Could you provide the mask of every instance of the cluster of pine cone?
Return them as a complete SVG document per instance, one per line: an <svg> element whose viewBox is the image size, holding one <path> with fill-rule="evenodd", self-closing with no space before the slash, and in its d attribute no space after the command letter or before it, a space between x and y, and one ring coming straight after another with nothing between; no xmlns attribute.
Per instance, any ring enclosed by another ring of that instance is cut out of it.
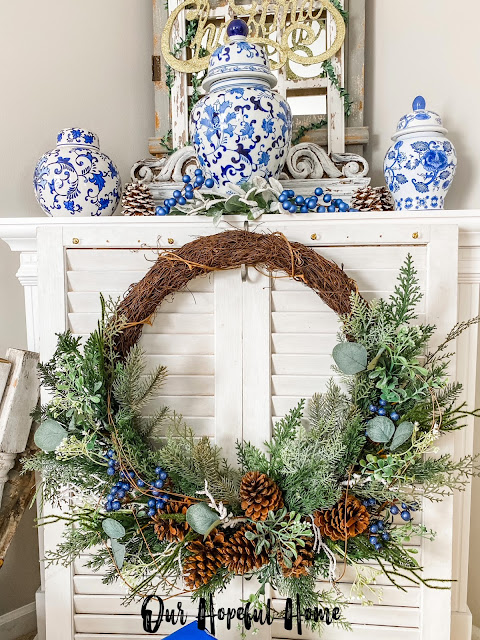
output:
<svg viewBox="0 0 480 640"><path fill-rule="evenodd" d="M255 525L251 522L246 522L230 534L215 528L206 538L197 538L187 543L186 549L188 553L183 563L184 579L187 587L193 590L207 584L222 567L237 575L244 575L259 569L269 561L268 552L263 548L259 554L256 553L256 543L247 537L247 532L256 533ZM337 505L328 510L315 512L314 520L322 535L334 540L343 540L361 534L369 525L369 515L366 509L356 497L344 495ZM277 484L265 474L258 472L248 472L242 479L240 490L241 505L246 517L254 521L263 521L267 518L269 511L277 511L284 506L282 494ZM153 517L155 532L159 540L171 542L184 540L190 527L182 517L192 503L187 499L183 501L170 500L162 512ZM304 537L305 547L297 547L297 556L294 560L292 566L287 566L282 556L278 555L278 562L285 577L299 577L307 574L314 561L313 537ZM173 517L167 520L164 514L169 514Z"/></svg>

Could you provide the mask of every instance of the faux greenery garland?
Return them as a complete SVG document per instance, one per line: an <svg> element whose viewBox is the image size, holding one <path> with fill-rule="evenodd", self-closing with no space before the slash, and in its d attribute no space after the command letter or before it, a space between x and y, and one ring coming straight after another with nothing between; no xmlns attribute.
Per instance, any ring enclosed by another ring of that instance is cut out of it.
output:
<svg viewBox="0 0 480 640"><path fill-rule="evenodd" d="M480 473L478 456L454 461L449 455L433 456L440 435L463 427L464 418L480 414L457 404L462 385L447 383L448 345L479 318L457 324L434 352L427 351L435 326L412 324L421 294L410 255L401 269L397 285L389 300L367 302L357 294L351 296L351 313L341 318L342 329L333 355L343 388L331 381L324 392L314 395L305 414L303 401L275 426L272 439L262 450L247 442L237 442L238 468L231 468L223 459L221 450L207 438L197 439L181 417L163 409L145 419L141 409L167 376L164 366L145 376L144 354L135 345L123 361L118 355L114 344L128 324L114 304L102 302L102 320L83 346L69 332L60 335L54 358L39 367L43 386L51 392L51 400L36 413L41 422L35 440L42 451L26 462L25 468L42 472L44 499L58 504L69 500L69 512L45 518L44 523L61 520L70 523L63 541L47 560L68 565L81 553L90 552L89 567L106 572L107 584L120 576L131 589L127 600L149 594L189 591L194 598L209 596L224 588L235 575L256 576L261 586L250 602L263 607L267 584L288 598L299 596L303 607L334 606L345 604L335 585L343 563L355 567L354 595L370 602L370 584L377 573L365 563L375 562L392 583L402 589L399 578L437 588L448 588L449 584L424 576L413 548L405 545L413 535L432 539L435 534L414 521L424 499L437 501L466 485L470 476ZM317 579L329 580L330 584L319 591Z"/></svg>

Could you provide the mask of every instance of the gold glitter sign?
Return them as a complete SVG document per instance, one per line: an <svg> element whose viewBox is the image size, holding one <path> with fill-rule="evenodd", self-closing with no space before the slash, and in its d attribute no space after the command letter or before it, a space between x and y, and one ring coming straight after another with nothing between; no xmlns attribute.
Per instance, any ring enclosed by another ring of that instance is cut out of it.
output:
<svg viewBox="0 0 480 640"><path fill-rule="evenodd" d="M227 0L231 18L243 18L249 26L248 41L266 46L269 55L272 69L279 69L288 62L308 66L320 63L332 57L341 47L345 38L345 23L341 13L330 0L264 0L260 2L254 1L249 5L235 4L234 0ZM161 47L166 63L175 70L187 73L197 72L207 68L210 56L221 43L226 41L226 26L230 18L220 24L215 17L208 0L185 0L172 12L167 21L162 36ZM178 32L178 21L183 13L186 21L197 21L198 25L195 35L189 45L191 56L188 60L178 59L171 51L173 47L173 34ZM326 13L330 13L336 27L334 40L326 51L314 56L310 47L320 40L323 29L319 26L326 22ZM304 56L297 52L304 51Z"/></svg>

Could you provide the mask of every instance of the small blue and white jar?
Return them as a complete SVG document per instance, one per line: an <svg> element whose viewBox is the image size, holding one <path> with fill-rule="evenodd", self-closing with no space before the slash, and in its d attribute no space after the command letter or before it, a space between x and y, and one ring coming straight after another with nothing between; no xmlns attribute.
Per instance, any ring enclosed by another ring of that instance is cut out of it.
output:
<svg viewBox="0 0 480 640"><path fill-rule="evenodd" d="M112 161L99 150L99 139L94 133L80 128L69 128L61 131L57 137L57 147L43 155L37 164L34 174L34 189L37 200L47 215L52 216L108 216L113 214L121 198L121 181L118 169Z"/></svg>
<svg viewBox="0 0 480 640"><path fill-rule="evenodd" d="M227 34L230 39L229 43L218 48L211 56L208 72L202 86L207 93L193 108L190 119L190 136L201 168L206 178L213 178L216 191L228 195L232 193L228 186L230 182L236 185L252 182L253 177L278 178L286 160L292 136L292 118L290 106L278 93L272 90L278 81L270 70L267 56L263 47L247 42L248 27L243 20L234 20L228 25Z"/></svg>
<svg viewBox="0 0 480 640"><path fill-rule="evenodd" d="M418 96L413 103L413 111L402 117L398 124L396 133L392 138L394 143L387 152L384 163L384 172L386 183L394 198L396 210L440 210L444 208L445 197L451 185L457 165L457 158L454 146L446 137L447 130L443 127L441 118L436 112L426 110L426 104L423 96Z"/></svg>

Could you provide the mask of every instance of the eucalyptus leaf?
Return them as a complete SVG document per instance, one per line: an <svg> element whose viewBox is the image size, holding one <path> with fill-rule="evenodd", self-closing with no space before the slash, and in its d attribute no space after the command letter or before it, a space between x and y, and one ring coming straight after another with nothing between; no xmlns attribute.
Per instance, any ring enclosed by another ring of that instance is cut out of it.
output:
<svg viewBox="0 0 480 640"><path fill-rule="evenodd" d="M396 449L407 441L411 436L414 430L414 426L412 422L406 421L399 424L396 430L389 448L392 450Z"/></svg>
<svg viewBox="0 0 480 640"><path fill-rule="evenodd" d="M52 419L48 419L41 423L41 424L35 433L34 438L35 443L39 449L48 452L54 451L61 443L67 435L66 429L58 422Z"/></svg>
<svg viewBox="0 0 480 640"><path fill-rule="evenodd" d="M368 420L366 431L368 436L372 441L380 443L386 443L391 439L395 431L395 425L390 419L385 416L377 416L369 421Z"/></svg>
<svg viewBox="0 0 480 640"><path fill-rule="evenodd" d="M126 552L126 548L124 544L119 543L116 539L111 539L111 548L117 569L120 570L123 566Z"/></svg>
<svg viewBox="0 0 480 640"><path fill-rule="evenodd" d="M334 347L332 354L334 360L340 371L347 375L353 375L365 370L367 366L368 358L368 354L366 348L362 345L352 342L341 342Z"/></svg>
<svg viewBox="0 0 480 640"><path fill-rule="evenodd" d="M214 512L205 502L200 502L189 507L186 514L186 521L194 531L205 536L207 536L221 521L218 516L218 513Z"/></svg>
<svg viewBox="0 0 480 640"><path fill-rule="evenodd" d="M121 523L116 520L112 518L105 518L102 523L102 527L107 536L114 539L122 538L126 533L125 529Z"/></svg>

